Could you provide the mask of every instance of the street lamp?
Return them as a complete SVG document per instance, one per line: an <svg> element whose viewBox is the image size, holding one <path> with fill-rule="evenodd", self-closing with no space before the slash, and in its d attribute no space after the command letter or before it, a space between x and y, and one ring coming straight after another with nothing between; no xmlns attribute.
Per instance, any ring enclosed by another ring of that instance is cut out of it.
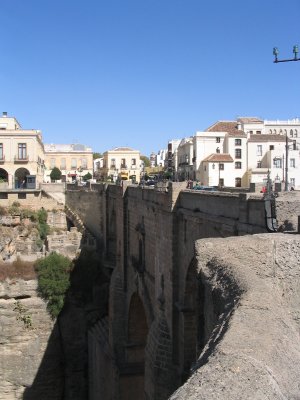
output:
<svg viewBox="0 0 300 400"><path fill-rule="evenodd" d="M278 60L278 56L279 52L278 48L276 47L273 48L273 54L275 58L274 63L287 62L296 61L300 61L300 58L298 58L299 48L298 50L298 45L294 45L293 48L293 50L294 58L290 59L286 59Z"/></svg>

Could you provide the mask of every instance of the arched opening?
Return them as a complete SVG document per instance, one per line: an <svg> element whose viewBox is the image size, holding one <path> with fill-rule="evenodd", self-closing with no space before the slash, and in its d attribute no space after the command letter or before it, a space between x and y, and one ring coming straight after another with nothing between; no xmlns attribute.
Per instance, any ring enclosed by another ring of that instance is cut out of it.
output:
<svg viewBox="0 0 300 400"><path fill-rule="evenodd" d="M144 376L145 366L145 349L147 341L148 331L148 326L144 306L138 294L134 293L131 298L128 316L127 345L126 348L126 364L124 369L120 375L120 399L123 400L128 399L145 400Z"/></svg>
<svg viewBox="0 0 300 400"><path fill-rule="evenodd" d="M0 182L8 182L8 173L5 169L1 168L0 169Z"/></svg>
<svg viewBox="0 0 300 400"><path fill-rule="evenodd" d="M197 340L197 318L196 307L198 288L198 284L196 266L196 262L193 260L190 265L187 272L186 278L184 298L183 316L184 324L184 338L183 361L183 373L182 380L185 381L189 375L191 366L197 359L199 352Z"/></svg>
<svg viewBox="0 0 300 400"><path fill-rule="evenodd" d="M15 188L26 188L27 186L27 176L31 175L30 174L29 171L25 168L20 168L15 171L15 177L14 175L15 183Z"/></svg>

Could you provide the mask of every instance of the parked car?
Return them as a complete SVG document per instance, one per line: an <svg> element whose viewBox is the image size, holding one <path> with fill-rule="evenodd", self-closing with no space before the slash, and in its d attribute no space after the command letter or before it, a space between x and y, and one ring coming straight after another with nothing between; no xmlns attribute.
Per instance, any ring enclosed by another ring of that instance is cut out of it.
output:
<svg viewBox="0 0 300 400"><path fill-rule="evenodd" d="M212 191L216 191L218 190L214 187L208 186L199 185L195 185L193 188L193 190L197 190Z"/></svg>

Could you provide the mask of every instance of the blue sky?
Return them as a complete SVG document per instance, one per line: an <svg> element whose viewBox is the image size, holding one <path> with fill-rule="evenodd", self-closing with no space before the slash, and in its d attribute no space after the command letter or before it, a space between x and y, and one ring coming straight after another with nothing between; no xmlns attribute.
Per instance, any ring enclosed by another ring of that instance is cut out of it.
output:
<svg viewBox="0 0 300 400"><path fill-rule="evenodd" d="M42 129L44 143L85 143L97 151L104 151L117 146L130 146L146 154L166 147L168 140L193 135L195 131L205 129L219 119L232 120L239 116L257 116L267 119L288 119L300 116L299 102L300 62L273 64L272 47L277 46L280 51L279 58L291 58L293 44L300 44L299 26L300 0L79 0L0 0L0 13L1 17L0 110L16 117L24 128Z"/></svg>

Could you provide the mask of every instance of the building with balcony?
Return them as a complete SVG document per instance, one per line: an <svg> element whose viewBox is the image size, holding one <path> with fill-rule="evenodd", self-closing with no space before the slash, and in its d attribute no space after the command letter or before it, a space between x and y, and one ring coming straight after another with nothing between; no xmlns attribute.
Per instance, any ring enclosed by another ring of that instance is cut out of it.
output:
<svg viewBox="0 0 300 400"><path fill-rule="evenodd" d="M103 167L99 169L100 174L103 181L108 179L115 182L119 179L122 180L132 180L136 182L140 181L141 170L140 165L140 152L131 148L127 147L118 147L114 149L107 151L103 153Z"/></svg>
<svg viewBox="0 0 300 400"><path fill-rule="evenodd" d="M93 177L93 153L91 148L81 144L44 144L45 152L45 182L51 182L50 174L52 169L56 167L60 169L62 173L62 181L65 182L79 181L89 172Z"/></svg>
<svg viewBox="0 0 300 400"><path fill-rule="evenodd" d="M40 130L28 129L23 129L15 117L9 117L5 111L0 118L0 178L1 188L16 189L22 188L32 189L36 189L43 180L45 165L44 148L42 140L42 135Z"/></svg>

